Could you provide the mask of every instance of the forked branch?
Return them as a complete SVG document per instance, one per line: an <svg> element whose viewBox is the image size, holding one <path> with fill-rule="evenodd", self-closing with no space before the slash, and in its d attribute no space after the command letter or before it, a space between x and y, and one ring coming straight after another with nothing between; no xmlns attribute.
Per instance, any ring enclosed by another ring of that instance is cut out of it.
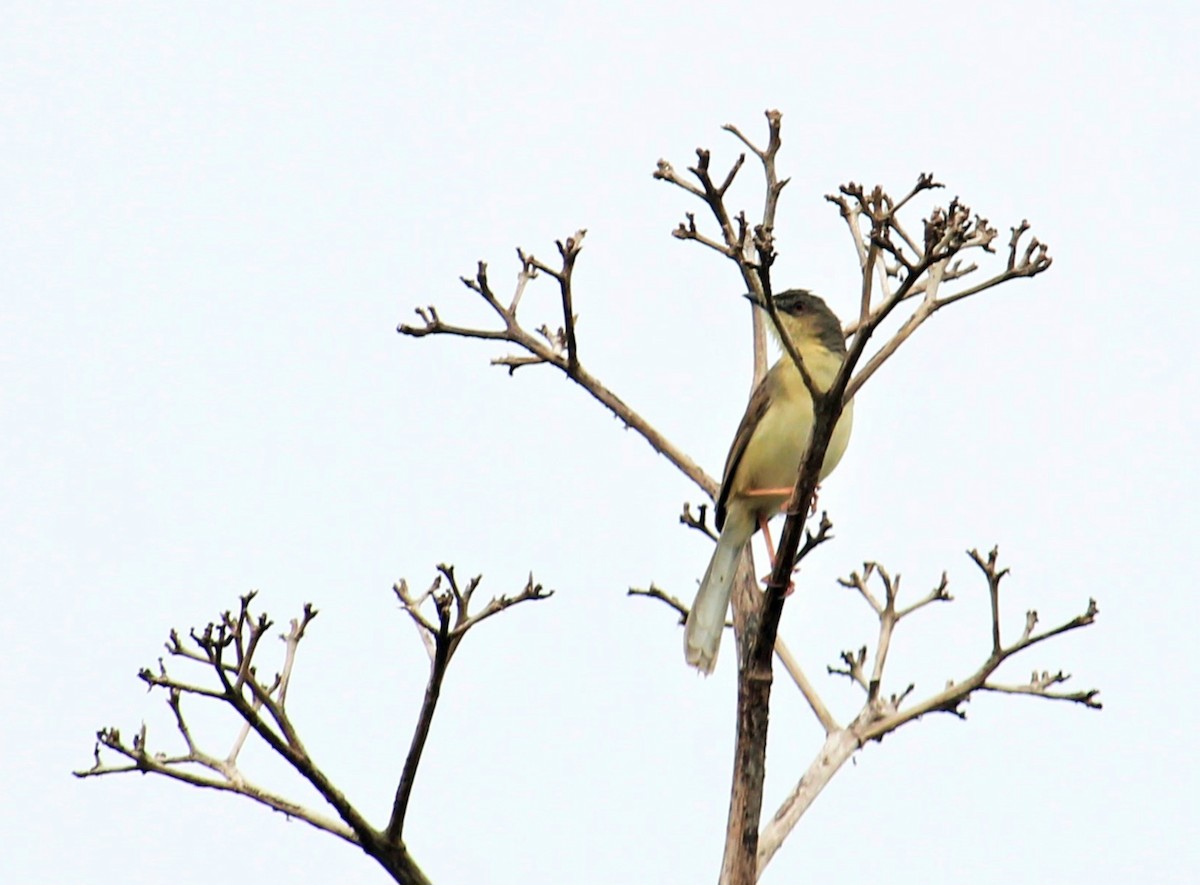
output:
<svg viewBox="0 0 1200 885"><path fill-rule="evenodd" d="M472 613L470 608L473 595L481 580L481 576L473 577L464 587L460 587L453 566L442 564L437 567L439 574L427 591L414 596L403 579L393 586L393 590L403 609L413 621L430 657L430 675L418 720L395 794L391 816L385 831L387 838L395 842L400 841L415 779L449 663L467 632L480 622L522 602L546 599L553 594L529 577L523 590L514 597L502 596L493 598L480 611ZM437 620L434 625L422 611L431 599Z"/></svg>
<svg viewBox="0 0 1200 885"><path fill-rule="evenodd" d="M488 265L480 260L475 276L460 278L466 287L477 294L501 321L502 328L485 329L445 323L434 306L415 309L420 324L401 323L397 328L398 333L414 337L440 335L510 342L525 351L493 359L491 364L506 367L511 375L520 367L543 364L557 368L591 395L629 428L641 435L647 442L711 497L716 495L717 483L690 457L581 365L577 338L572 276L586 231L581 230L565 240L556 243L560 256L559 267L551 267L518 249L520 265L515 293L507 306L501 303L492 289L488 276ZM544 323L532 332L518 318L518 309L527 284L540 273L548 274L558 283L562 316L561 324L552 329Z"/></svg>
<svg viewBox="0 0 1200 885"><path fill-rule="evenodd" d="M200 631L190 630L187 642L173 629L166 645L168 656L202 668L216 686L178 679L160 658L156 669L143 668L138 675L151 689L163 689L185 752L173 754L148 749L146 724L127 742L116 727L98 731L92 768L74 772L80 778L135 771L156 774L196 786L238 794L346 840L374 858L399 884L428 885L428 881L403 842L403 823L418 766L449 660L467 632L478 623L523 601L547 598L551 594L530 578L521 594L497 597L475 612L470 611L471 598L481 580L477 577L460 588L452 567L443 565L432 589L417 597L410 596L403 580L394 588L405 610L417 625L431 653L431 670L424 701L400 777L391 817L385 829L377 830L324 773L305 746L287 708L287 696L300 643L317 612L310 604L279 638L284 642L283 666L269 678L260 677L263 642L274 624L267 614L253 612L254 591L241 597L238 612L227 611ZM238 757L250 733L258 736L320 794L336 813L336 818L307 807L252 782L238 766ZM185 696L204 702L225 705L236 713L241 723L225 755L201 749L194 737L182 704ZM435 627L422 611L422 605L432 598L438 623ZM105 752L116 754L123 762L107 762ZM441 579L449 581L448 589L441 590Z"/></svg>
<svg viewBox="0 0 1200 885"><path fill-rule="evenodd" d="M994 548L986 557L973 549L968 555L980 569L987 585L991 619L987 640L989 652L982 664L965 679L948 681L944 689L916 702L908 702L916 687L910 683L888 693L883 690L886 663L895 628L902 620L936 602L952 602L946 574L928 593L906 606L899 606L900 575L894 577L876 563L865 563L862 572L854 572L839 583L856 591L877 616L879 626L872 659L867 646L840 654L840 665L829 665L828 672L846 677L864 691L864 705L844 730L828 735L824 746L758 837L756 876L760 875L798 821L843 763L870 741L881 741L887 734L929 713L942 712L966 719L963 707L977 690L1071 701L1092 709L1101 709L1098 689L1067 693L1054 689L1070 677L1063 672L1035 671L1029 683L1011 685L991 682L992 675L1008 659L1048 639L1092 624L1099 611L1092 599L1083 613L1051 629L1035 633L1038 617L1034 610L1026 613L1020 638L1005 644L1001 627L1000 585L1008 570L998 566L998 552ZM883 600L869 586L875 576L883 587Z"/></svg>

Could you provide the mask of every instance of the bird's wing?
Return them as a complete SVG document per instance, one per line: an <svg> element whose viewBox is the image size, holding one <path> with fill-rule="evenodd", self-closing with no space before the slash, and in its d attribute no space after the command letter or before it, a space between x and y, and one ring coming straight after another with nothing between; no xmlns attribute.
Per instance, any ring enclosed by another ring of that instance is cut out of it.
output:
<svg viewBox="0 0 1200 885"><path fill-rule="evenodd" d="M768 372L753 391L727 457L715 512L716 526L719 532L723 527L726 515L726 508L734 477L757 426L770 405L774 384L772 372Z"/></svg>

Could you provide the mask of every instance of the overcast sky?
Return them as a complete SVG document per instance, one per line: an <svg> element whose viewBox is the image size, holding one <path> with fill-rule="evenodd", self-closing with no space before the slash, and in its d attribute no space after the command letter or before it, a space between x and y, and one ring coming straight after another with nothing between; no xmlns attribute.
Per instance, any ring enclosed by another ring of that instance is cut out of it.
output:
<svg viewBox="0 0 1200 885"><path fill-rule="evenodd" d="M488 364L505 347L395 334L416 306L434 303L448 322L489 319L458 278L486 258L498 290L511 291L517 245L549 261L555 238L588 228L575 286L582 362L712 473L718 472L745 402L750 368L747 313L733 266L669 232L698 203L650 176L660 156L683 168L705 144L722 167L739 151L724 122L765 138L764 108L785 113L776 283L814 288L844 317L854 310L858 268L843 222L822 196L850 179L902 191L927 170L1002 230L1026 217L1051 250L1053 269L941 312L862 391L850 451L821 493L837 537L806 562L782 632L839 717L852 717L860 698L824 667L873 637L867 610L834 580L871 558L900 573L913 600L948 570L956 599L899 628L886 688L928 694L977 667L989 645L986 589L963 551L997 545L1013 574L1005 586L1006 628L1018 632L1029 607L1058 624L1099 600L1099 623L1021 656L1003 675L1019 682L1034 668L1074 673L1069 686L1102 688L1105 710L990 694L969 704L969 720L929 717L864 750L833 781L768 869L764 883L1185 883L1198 867L1195 605L1198 296L1194 273L1198 95L1193 4L500 4L0 3L0 539L4 882L384 882L382 872L348 845L244 800L131 774L79 782L99 726L148 727L152 749L180 749L166 706L135 679L172 629L205 624L249 589L282 622L311 600L321 611L302 647L290 702L316 759L376 823L384 821L424 687L426 654L389 590L399 577L425 587L440 561L484 577L480 595L518 592L530 571L557 595L490 621L469 637L451 669L410 810L406 841L435 883L713 883L721 855L731 760L735 680L729 648L707 681L684 667L679 627L665 606L624 595L651 582L690 599L711 547L676 521L682 502L702 499L684 477L552 369L526 368L512 377ZM821 731L783 678L775 691L765 814L770 814L819 749ZM265 751L244 754L246 774L319 806ZM237 727L192 705L201 740L223 756ZM555 289L543 279L525 294L528 324L555 323ZM758 210L757 171L748 163L734 204Z"/></svg>

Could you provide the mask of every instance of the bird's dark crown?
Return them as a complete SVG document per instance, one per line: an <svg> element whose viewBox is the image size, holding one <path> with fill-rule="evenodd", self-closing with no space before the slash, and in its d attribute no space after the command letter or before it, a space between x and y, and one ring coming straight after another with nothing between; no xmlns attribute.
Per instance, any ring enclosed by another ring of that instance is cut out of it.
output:
<svg viewBox="0 0 1200 885"><path fill-rule="evenodd" d="M795 316L808 316L822 343L829 349L837 353L846 353L845 339L840 322L824 300L808 290L796 288L774 294L774 301L777 311Z"/></svg>
<svg viewBox="0 0 1200 885"><path fill-rule="evenodd" d="M778 310L790 313L800 313L806 310L831 313L826 303L820 297L805 289L789 289L774 295L774 302Z"/></svg>

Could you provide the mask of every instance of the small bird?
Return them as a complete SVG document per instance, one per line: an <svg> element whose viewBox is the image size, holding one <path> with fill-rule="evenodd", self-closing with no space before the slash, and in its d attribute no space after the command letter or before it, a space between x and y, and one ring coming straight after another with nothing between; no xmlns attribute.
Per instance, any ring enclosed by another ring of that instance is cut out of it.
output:
<svg viewBox="0 0 1200 885"><path fill-rule="evenodd" d="M727 457L714 517L720 536L688 616L685 631L686 662L708 675L714 669L728 610L732 582L741 549L760 526L767 535L767 521L789 501L812 432L814 420L812 398L791 356L785 352L754 389ZM847 346L840 322L823 300L805 289L791 289L775 295L774 302L780 319L817 390L830 388L845 358ZM845 405L827 448L819 479L823 479L835 468L846 450L852 426L852 401Z"/></svg>

